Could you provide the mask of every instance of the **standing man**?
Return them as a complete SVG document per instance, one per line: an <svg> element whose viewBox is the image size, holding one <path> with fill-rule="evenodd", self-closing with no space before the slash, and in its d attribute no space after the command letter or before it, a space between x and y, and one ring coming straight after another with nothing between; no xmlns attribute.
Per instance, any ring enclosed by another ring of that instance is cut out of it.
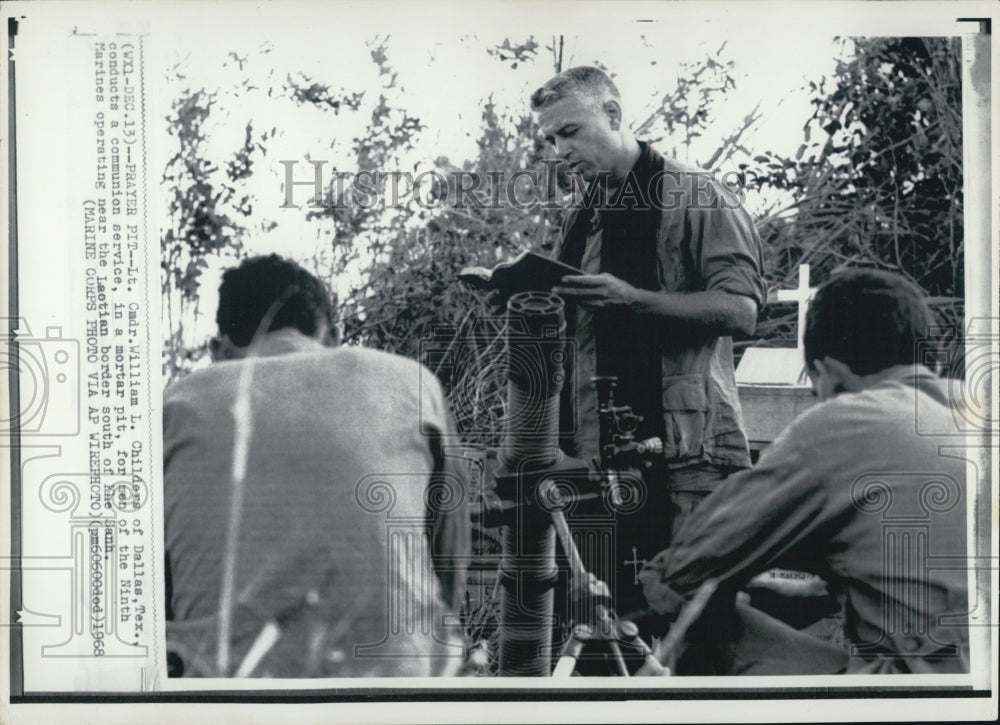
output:
<svg viewBox="0 0 1000 725"><path fill-rule="evenodd" d="M558 154L588 184L585 202L568 215L556 257L586 274L565 277L554 291L570 301L569 322L576 349L562 407L562 428L568 453L589 458L598 455L597 397L589 380L596 375L617 376L616 403L629 406L644 419L635 433L638 439L657 436L664 440L664 456L645 475L644 503L631 514L616 514L616 604L620 613L644 606L633 571L625 560L649 560L669 543L670 533L730 472L751 465L733 371L731 335L751 335L766 294L759 236L736 196L705 171L662 156L646 143L636 140L626 124L619 92L607 74L594 67L575 67L556 75L531 96L542 132Z"/></svg>
<svg viewBox="0 0 1000 725"><path fill-rule="evenodd" d="M219 293L218 334L211 346L214 364L175 383L164 394L164 482L168 604L168 647L184 661L184 675L302 677L429 676L453 672L462 659L461 633L447 620L458 611L470 542L463 475L444 454L443 441L453 431L443 395L434 377L413 360L361 348L337 348L329 293L321 281L294 263L273 255L249 259L225 273Z"/></svg>
<svg viewBox="0 0 1000 725"><path fill-rule="evenodd" d="M671 620L687 595L709 578L718 581L717 610L689 633L689 674L960 673L969 669L966 461L952 449L959 431L944 383L920 363L921 347L934 320L919 288L900 276L872 270L849 270L833 277L818 289L808 309L804 342L807 367L819 400L774 441L753 469L732 476L694 512L673 543L639 573L651 607ZM773 567L787 567L820 575L843 604L849 649L837 655L829 646L749 607L732 604L733 594L755 576Z"/></svg>

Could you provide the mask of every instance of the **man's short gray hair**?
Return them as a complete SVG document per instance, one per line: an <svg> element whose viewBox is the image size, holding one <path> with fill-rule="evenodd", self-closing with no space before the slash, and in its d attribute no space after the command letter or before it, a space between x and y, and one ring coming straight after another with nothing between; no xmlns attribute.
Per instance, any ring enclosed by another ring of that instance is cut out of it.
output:
<svg viewBox="0 0 1000 725"><path fill-rule="evenodd" d="M531 95L531 107L533 111L537 111L568 96L575 95L587 95L599 98L608 95L620 100L620 93L611 78L602 70L593 66L578 66L566 70L553 77Z"/></svg>

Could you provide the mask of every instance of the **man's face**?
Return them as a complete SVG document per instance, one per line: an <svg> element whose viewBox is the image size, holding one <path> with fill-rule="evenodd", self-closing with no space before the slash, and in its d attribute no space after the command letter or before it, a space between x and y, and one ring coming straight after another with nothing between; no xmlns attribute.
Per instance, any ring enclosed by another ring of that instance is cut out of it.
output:
<svg viewBox="0 0 1000 725"><path fill-rule="evenodd" d="M571 170L581 174L589 183L602 172L609 173L615 171L622 161L622 143L618 131L620 124L617 111L610 112L595 99L573 95L569 95L543 108L539 113L538 120L545 139L554 146L557 156L568 163Z"/></svg>

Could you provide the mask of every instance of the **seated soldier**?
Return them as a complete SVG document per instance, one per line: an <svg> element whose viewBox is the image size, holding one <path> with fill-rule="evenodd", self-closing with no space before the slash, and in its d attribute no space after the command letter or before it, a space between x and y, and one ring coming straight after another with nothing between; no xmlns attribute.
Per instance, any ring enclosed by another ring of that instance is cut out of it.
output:
<svg viewBox="0 0 1000 725"><path fill-rule="evenodd" d="M453 673L462 658L462 638L445 618L457 611L464 588L463 567L470 539L463 478L444 455L443 440L452 428L443 394L434 377L415 362L394 355L352 347L334 348L331 301L324 284L294 263L273 255L249 259L225 273L219 292L218 337L211 342L214 364L171 385L164 394L164 480L168 603L167 649L180 656L186 676L362 677L396 675L423 676Z"/></svg>
<svg viewBox="0 0 1000 725"><path fill-rule="evenodd" d="M818 289L808 311L804 342L807 367L820 403L805 412L766 450L755 468L732 476L697 509L670 549L663 551L639 573L650 606L668 619L675 615L687 596L709 578L719 580L719 594L687 636L687 649L677 664L677 673L708 674L949 673L968 672L967 572L960 567L934 567L934 561L962 562L966 555L965 461L942 453L939 446L955 440L935 433L954 433L956 429L944 384L918 362L918 346L933 318L918 288L899 276L868 270L850 270L837 275ZM758 574L773 567L784 567L820 575L843 603L848 651L841 652L739 602L733 607L733 594Z"/></svg>

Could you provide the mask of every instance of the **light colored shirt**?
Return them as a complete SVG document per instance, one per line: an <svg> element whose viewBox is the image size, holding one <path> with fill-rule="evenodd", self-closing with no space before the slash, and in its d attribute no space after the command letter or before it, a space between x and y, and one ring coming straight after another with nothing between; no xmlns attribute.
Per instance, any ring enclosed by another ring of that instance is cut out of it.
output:
<svg viewBox="0 0 1000 725"><path fill-rule="evenodd" d="M806 411L765 451L756 468L733 475L695 510L669 549L659 555L639 573L648 602L664 614L677 609L677 593L686 594L710 577L737 586L773 566L819 574L844 601L847 634L853 646L848 672L959 672L968 670L965 461L939 447L955 440L934 433L956 430L943 382L921 367L901 366L892 370L888 378L859 393L843 393Z"/></svg>
<svg viewBox="0 0 1000 725"><path fill-rule="evenodd" d="M236 668L268 626L277 626L281 636L251 673L258 677L435 675L461 659L460 630L448 625L462 585L461 566L469 538L462 479L448 469L443 457L443 439L452 431L443 395L433 375L413 361L376 351L347 347L329 349L291 329L269 333L259 358L216 363L177 382L164 395L165 538L171 584L173 621L167 631L185 647L186 674L202 673L215 662L227 530L232 498L234 443L242 424L250 424L235 568L233 624L230 639ZM251 416L238 425L234 408L243 378L248 384Z"/></svg>

